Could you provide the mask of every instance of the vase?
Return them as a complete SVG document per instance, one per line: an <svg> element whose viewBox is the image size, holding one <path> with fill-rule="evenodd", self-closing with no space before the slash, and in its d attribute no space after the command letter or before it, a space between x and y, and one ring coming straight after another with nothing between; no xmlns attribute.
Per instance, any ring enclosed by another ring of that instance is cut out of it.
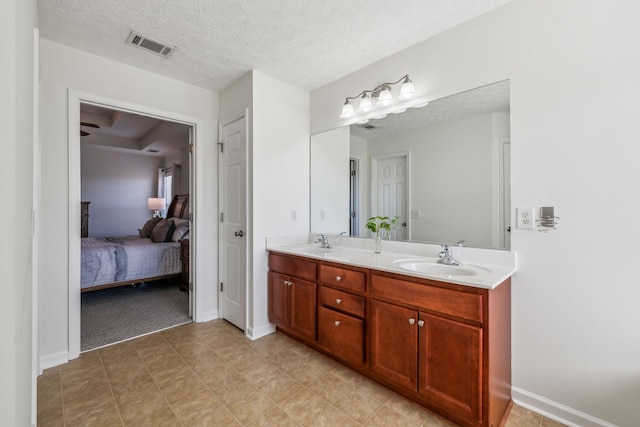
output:
<svg viewBox="0 0 640 427"><path fill-rule="evenodd" d="M377 253L381 253L381 238L379 234L376 234L375 239L375 248L374 252Z"/></svg>

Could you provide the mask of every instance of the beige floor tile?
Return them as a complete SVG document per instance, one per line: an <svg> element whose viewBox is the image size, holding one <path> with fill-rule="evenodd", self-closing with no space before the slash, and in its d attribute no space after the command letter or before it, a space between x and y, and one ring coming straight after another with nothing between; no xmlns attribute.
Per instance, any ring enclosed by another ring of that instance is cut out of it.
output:
<svg viewBox="0 0 640 427"><path fill-rule="evenodd" d="M131 423L125 424L126 427L147 427L151 426L156 427L181 427L182 425L173 412L169 407L168 407L139 418Z"/></svg>
<svg viewBox="0 0 640 427"><path fill-rule="evenodd" d="M308 388L321 397L331 403L334 403L348 393L354 390L354 386L339 378L332 373L328 372L317 380L308 386Z"/></svg>
<svg viewBox="0 0 640 427"><path fill-rule="evenodd" d="M130 424L146 418L152 414L168 408L170 407L160 392L158 391L137 396L135 400L129 400L118 404L118 409L125 424Z"/></svg>
<svg viewBox="0 0 640 427"><path fill-rule="evenodd" d="M413 423L402 415L388 407L384 406L366 422L365 426L370 427L418 427L420 424Z"/></svg>
<svg viewBox="0 0 640 427"><path fill-rule="evenodd" d="M118 414L113 398L107 399L101 398L97 399L93 399L79 400L68 404L64 404L63 408L65 421L67 425L81 425L83 420L91 420L96 418L98 414L104 415L108 418L111 418L111 413ZM118 421L120 424L120 419L118 416Z"/></svg>
<svg viewBox="0 0 640 427"><path fill-rule="evenodd" d="M58 406L48 409L40 408L40 402L38 402L37 418L37 422L39 427L64 427L64 420L62 406L61 402Z"/></svg>
<svg viewBox="0 0 640 427"><path fill-rule="evenodd" d="M308 422L305 426L314 427L356 427L362 425L349 417L334 406L327 406Z"/></svg>
<svg viewBox="0 0 640 427"><path fill-rule="evenodd" d="M123 424L118 412L115 408L98 411L94 411L83 414L81 417L74 417L73 419L65 418L65 427L85 427L89 426L94 427L109 427L122 426Z"/></svg>
<svg viewBox="0 0 640 427"><path fill-rule="evenodd" d="M383 405L381 402L373 398L356 387L355 389L344 396L334 403L334 406L359 423L363 424L373 416Z"/></svg>
<svg viewBox="0 0 640 427"><path fill-rule="evenodd" d="M46 427L87 426L233 426L326 426L335 427L360 425L393 427L408 426L451 427L455 425L348 368L279 332L252 342L233 326L221 320L198 324L191 323L126 342L84 353L79 358L61 366L45 370L38 380L38 425ZM539 414L514 405L506 427L558 427L562 425Z"/></svg>
<svg viewBox="0 0 640 427"><path fill-rule="evenodd" d="M211 390L214 394L223 404L227 405L230 403L240 399L245 395L251 393L257 389L243 377L239 374L236 373L226 379L226 380L215 387L211 387Z"/></svg>
<svg viewBox="0 0 640 427"><path fill-rule="evenodd" d="M194 394L207 389L206 385L197 377L189 367L185 365L165 371L160 371L152 375L154 380L169 403L174 403Z"/></svg>
<svg viewBox="0 0 640 427"><path fill-rule="evenodd" d="M412 422L421 425L428 419L431 414L427 409L397 394L394 394L385 405L400 414L401 414Z"/></svg>
<svg viewBox="0 0 640 427"><path fill-rule="evenodd" d="M288 415L300 423L305 424L315 417L319 413L328 405L328 402L307 389L304 389L293 395L279 405Z"/></svg>
<svg viewBox="0 0 640 427"><path fill-rule="evenodd" d="M541 422L540 426L543 427L564 427L565 425L557 421L548 418L543 416Z"/></svg>
<svg viewBox="0 0 640 427"><path fill-rule="evenodd" d="M232 402L226 405L229 410L242 425L245 425L265 414L267 412L275 407L275 403L265 395L259 391L255 390Z"/></svg>
<svg viewBox="0 0 640 427"><path fill-rule="evenodd" d="M248 424L249 427L272 427L276 426L281 427L297 427L301 425L288 415L288 414L278 407L275 407L255 420Z"/></svg>
<svg viewBox="0 0 640 427"><path fill-rule="evenodd" d="M204 391L202 392L193 394L193 395L171 405L175 414L184 425L193 425L197 420L202 419L209 413L222 406L219 400L209 391Z"/></svg>

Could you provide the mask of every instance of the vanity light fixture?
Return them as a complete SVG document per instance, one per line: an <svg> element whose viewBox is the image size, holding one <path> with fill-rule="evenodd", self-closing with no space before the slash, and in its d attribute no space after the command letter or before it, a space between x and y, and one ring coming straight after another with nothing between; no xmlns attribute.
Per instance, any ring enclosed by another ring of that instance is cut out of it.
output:
<svg viewBox="0 0 640 427"><path fill-rule="evenodd" d="M352 97L347 97L342 109L341 118L348 118L352 117L355 111L351 100L359 99L358 111L366 113L373 108L373 101L376 100L378 104L384 107L388 106L393 100L391 92L391 86L395 85L402 82L402 84L398 98L402 100L410 99L415 93L414 86L408 74L394 82L386 82L381 84L370 90L364 90L357 95Z"/></svg>

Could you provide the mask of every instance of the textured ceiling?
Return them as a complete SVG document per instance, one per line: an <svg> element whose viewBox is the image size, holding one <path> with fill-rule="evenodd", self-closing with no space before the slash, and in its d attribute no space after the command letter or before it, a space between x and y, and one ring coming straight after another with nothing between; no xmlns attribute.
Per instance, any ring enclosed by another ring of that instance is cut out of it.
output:
<svg viewBox="0 0 640 427"><path fill-rule="evenodd" d="M219 91L249 71L254 69L304 89L313 90L418 42L506 3L510 0L282 0L38 0L40 33L44 38L140 68L199 86ZM124 43L132 30L177 48L169 58L164 58Z"/></svg>

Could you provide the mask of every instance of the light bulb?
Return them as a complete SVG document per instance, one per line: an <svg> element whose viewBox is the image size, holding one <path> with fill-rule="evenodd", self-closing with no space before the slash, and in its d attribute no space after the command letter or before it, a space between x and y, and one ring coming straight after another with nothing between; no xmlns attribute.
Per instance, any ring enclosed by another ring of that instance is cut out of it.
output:
<svg viewBox="0 0 640 427"><path fill-rule="evenodd" d="M370 98L366 93L364 94L363 94L360 100L359 106L359 110L363 112L367 112L371 109L372 105L372 103Z"/></svg>
<svg viewBox="0 0 640 427"><path fill-rule="evenodd" d="M380 105L384 106L388 106L391 102L392 100L392 96L388 86L385 86L383 90L379 93L378 97L378 101Z"/></svg>
<svg viewBox="0 0 640 427"><path fill-rule="evenodd" d="M415 91L414 85L411 81L408 76L407 76L404 81L400 92L399 98L405 100L410 98L414 95Z"/></svg>
<svg viewBox="0 0 640 427"><path fill-rule="evenodd" d="M343 106L342 111L340 118L348 118L352 116L354 112L353 105L348 101L350 100L346 100Z"/></svg>

